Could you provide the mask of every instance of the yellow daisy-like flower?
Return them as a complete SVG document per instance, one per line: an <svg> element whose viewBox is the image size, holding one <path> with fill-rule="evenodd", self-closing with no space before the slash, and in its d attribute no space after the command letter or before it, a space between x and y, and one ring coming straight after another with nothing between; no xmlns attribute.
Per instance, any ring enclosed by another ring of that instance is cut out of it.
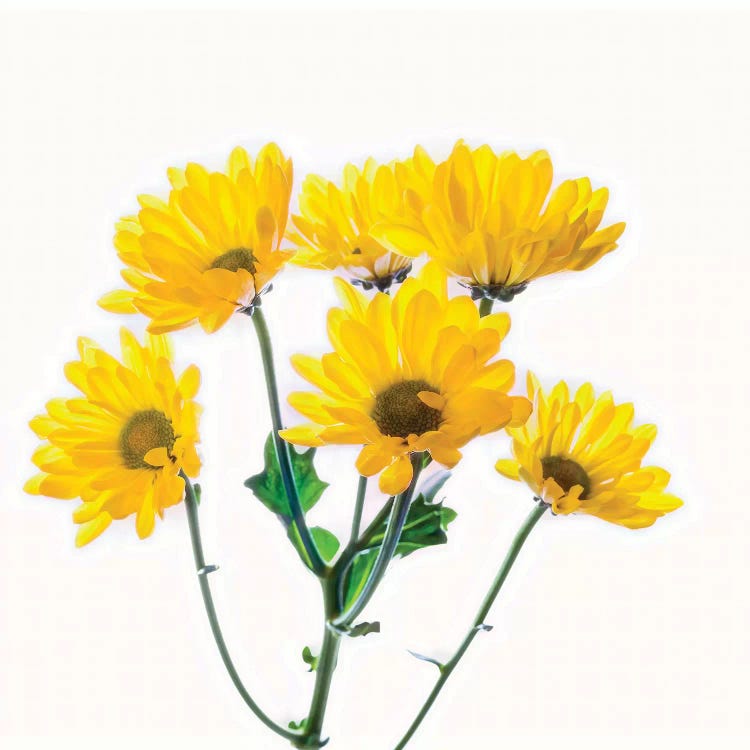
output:
<svg viewBox="0 0 750 750"><path fill-rule="evenodd" d="M405 490L413 477L409 453L427 451L440 463L451 468L462 458L459 449L475 436L526 422L532 406L526 398L507 395L516 375L513 364L507 360L493 360L511 324L508 314L498 313L481 318L468 295L448 299L446 274L436 263L428 263L418 277L407 279L393 297L379 292L370 300L341 279L335 281L344 307L329 311L328 334L335 351L316 358L297 354L291 359L296 371L320 391L291 393L288 401L313 423L281 431L281 435L291 443L308 446L331 444L363 444L356 466L363 476L380 473L379 488L389 495Z"/></svg>
<svg viewBox="0 0 750 750"><path fill-rule="evenodd" d="M32 494L64 499L80 498L83 502L74 512L73 519L80 527L76 539L77 546L85 545L101 534L113 520L136 514L136 531L142 539L153 532L156 512L162 517L164 509L180 502L184 492L184 480L178 475L181 470L193 478L201 467L196 451L199 407L194 400L200 381L199 370L191 364L176 381L171 366L171 355L166 337L149 336L142 347L130 331L121 329L122 363L84 337L77 340L80 360L68 363L65 368L66 378L82 393L82 397L53 399L46 405L46 413L31 420L30 426L44 442L33 455L33 461L41 472L26 483L25 490Z"/></svg>
<svg viewBox="0 0 750 750"><path fill-rule="evenodd" d="M405 190L412 194L422 194L431 187L435 165L423 149L416 147L412 158L383 165L370 158L361 169L352 164L346 164L340 186L315 174L305 178L299 200L301 215L291 217L296 230L288 235L299 251L292 262L310 268L331 270L341 267L366 289L374 287L382 291L403 280L409 272L412 259L400 253L392 253L370 234L370 227L386 218L403 215Z"/></svg>
<svg viewBox="0 0 750 750"><path fill-rule="evenodd" d="M396 252L414 256L425 251L472 290L472 296L509 301L533 279L564 270L583 270L617 247L616 242L626 225L618 223L597 231L608 200L608 190L603 188L593 191L588 177L565 181L548 197L552 179L552 165L547 152L539 151L524 159L511 151L496 155L487 144L473 150L459 140L448 159L436 167L431 190L423 194L411 194L407 201L412 210L408 215L387 220L374 227L372 233L382 244Z"/></svg>
<svg viewBox="0 0 750 750"><path fill-rule="evenodd" d="M99 302L108 311L120 313L140 312L152 319L147 330L155 334L181 329L198 321L207 333L218 330L235 311L247 311L276 274L294 253L279 249L286 227L292 183L292 164L275 144L268 144L260 151L254 163L243 148L235 148L230 155L226 173L210 173L201 165L190 163L185 169L169 168L168 175L172 188L166 201L150 195L139 196L140 210L137 216L124 217L118 224L114 242L119 256L126 266L121 275L133 290L119 290L106 295Z"/></svg>
<svg viewBox="0 0 750 750"><path fill-rule="evenodd" d="M633 428L634 409L631 403L616 405L609 391L596 399L592 385L586 383L570 398L568 385L562 380L546 395L532 373L528 374L528 395L535 403L534 414L525 426L507 430L513 438L514 460L499 460L496 465L498 472L512 479L525 481L535 494L551 506L555 514L586 513L632 529L650 526L660 517L684 504L680 499L665 491L671 475L660 467L640 465L657 434L656 426L648 424Z"/></svg>

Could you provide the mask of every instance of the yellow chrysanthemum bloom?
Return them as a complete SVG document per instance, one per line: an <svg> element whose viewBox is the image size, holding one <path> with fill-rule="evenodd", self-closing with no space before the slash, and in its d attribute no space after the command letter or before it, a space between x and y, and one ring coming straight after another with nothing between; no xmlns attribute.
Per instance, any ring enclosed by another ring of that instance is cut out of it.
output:
<svg viewBox="0 0 750 750"><path fill-rule="evenodd" d="M152 319L147 330L155 334L178 330L198 321L208 333L218 330L235 311L248 311L257 297L294 253L279 249L286 227L292 183L292 163L275 144L268 144L260 151L254 163L243 148L235 148L230 155L226 173L210 173L201 165L190 163L185 169L169 168L168 175L172 187L167 202L153 196L139 196L140 210L137 216L126 217L118 223L114 241L119 256L126 266L121 275L134 291L119 290L106 295L99 302L108 311L120 313L140 312Z"/></svg>
<svg viewBox="0 0 750 750"><path fill-rule="evenodd" d="M544 393L535 377L528 373L528 395L534 402L534 413L525 426L507 430L513 439L514 460L499 460L496 465L498 472L512 479L525 481L535 494L550 505L555 514L586 513L632 529L650 526L660 517L684 504L681 500L665 491L671 475L660 467L640 465L656 435L656 426L648 424L633 428L634 409L631 403L616 405L608 391L596 399L592 385L588 383L579 388L571 400L567 384L562 380L548 394Z"/></svg>
<svg viewBox="0 0 750 750"><path fill-rule="evenodd" d="M399 253L392 253L370 234L370 227L386 218L403 215L405 190L420 195L431 188L434 164L425 151L417 146L412 158L383 165L370 158L361 169L352 164L346 164L340 186L317 175L305 177L299 201L301 214L291 217L296 230L288 236L298 249L293 263L316 269L343 269L366 289L374 287L384 292L394 283L401 283L411 268L411 258Z"/></svg>
<svg viewBox="0 0 750 750"><path fill-rule="evenodd" d="M513 364L507 360L493 360L511 324L507 313L498 313L481 318L468 296L447 299L447 277L436 263L428 263L417 278L408 278L393 297L377 292L371 300L339 278L335 282L344 307L329 311L328 334L335 351L318 358L296 354L291 360L297 372L320 390L316 393L300 392L290 394L289 402L313 423L281 431L282 436L291 443L308 446L331 444L363 444L356 466L361 474L367 477L381 472L379 486L384 493L396 494L406 489L412 478L411 452L429 451L435 460L451 468L462 458L459 449L475 436L525 422L532 407L526 398L507 395L516 375Z"/></svg>
<svg viewBox="0 0 750 750"><path fill-rule="evenodd" d="M26 483L25 490L32 494L64 499L80 498L83 502L74 512L73 519L80 527L76 539L77 546L85 545L101 534L113 520L136 514L136 530L141 539L152 533L157 512L162 518L164 509L180 502L184 492L184 480L178 475L181 470L193 478L201 467L195 446L198 439L198 406L193 399L199 387L199 370L191 364L176 381L171 365L171 355L166 337L147 336L146 345L142 347L130 331L121 329L122 363L84 337L77 340L80 360L68 363L65 368L66 378L82 393L82 397L52 399L47 405L45 414L36 417L29 423L35 433L45 441L34 453L33 460L41 472Z"/></svg>
<svg viewBox="0 0 750 750"><path fill-rule="evenodd" d="M511 151L496 155L487 144L473 150L459 140L448 159L435 168L432 190L421 195L414 193L406 197L411 213L379 223L372 231L376 239L391 250L414 256L425 251L470 288L474 297L509 301L533 279L564 270L584 270L614 249L625 225L618 223L597 231L608 200L608 191L605 187L593 191L588 177L565 181L548 197L552 179L552 165L547 152L539 151L524 159Z"/></svg>

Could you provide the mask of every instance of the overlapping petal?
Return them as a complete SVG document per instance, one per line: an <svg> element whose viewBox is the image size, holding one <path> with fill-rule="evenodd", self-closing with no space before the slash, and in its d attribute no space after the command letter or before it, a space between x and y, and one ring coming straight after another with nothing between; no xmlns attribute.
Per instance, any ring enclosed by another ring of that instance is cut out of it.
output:
<svg viewBox="0 0 750 750"><path fill-rule="evenodd" d="M566 383L562 380L547 393L542 389L534 374L528 373L528 396L534 403L534 413L525 425L507 428L513 439L513 459L501 459L496 464L497 471L508 478L525 481L534 493L550 504L557 514L586 513L629 528L640 528L652 525L658 518L680 507L683 501L666 491L670 473L659 467L643 466L643 461L656 435L656 427L652 425L633 426L634 413L633 404L616 404L608 391L596 398L591 383L584 384L572 396Z"/></svg>
<svg viewBox="0 0 750 750"><path fill-rule="evenodd" d="M514 381L514 366L507 360L495 359L510 324L508 314L500 313L482 318L469 298L448 298L446 273L432 261L415 277L407 279L392 297L379 292L370 300L341 279L336 284L343 306L329 312L329 337L335 350L318 359L297 354L292 361L298 373L318 389L314 393L293 393L289 402L311 422L282 432L283 438L298 445L363 444L356 466L362 475L380 474L380 489L390 494L404 490L412 477L408 453L428 450L437 462L453 467L461 458L460 448L476 436L523 423L532 409L528 399L507 394Z"/></svg>
<svg viewBox="0 0 750 750"><path fill-rule="evenodd" d="M486 144L473 150L459 140L448 159L435 166L432 182L407 187L404 202L408 209L383 218L370 229L370 235L386 249L412 257L425 251L451 273L476 290L476 295L506 300L522 290L533 279L564 270L584 270L615 249L625 226L622 222L599 230L608 199L607 188L593 190L588 177L564 181L551 194L552 164L546 151L537 151L525 159L513 152L497 154Z"/></svg>
<svg viewBox="0 0 750 750"><path fill-rule="evenodd" d="M306 267L318 269L343 269L365 286L373 285L382 290L405 277L411 267L411 259L402 254L391 252L371 235L370 228L387 217L401 216L406 211L405 194L407 190L420 194L429 188L434 172L434 164L425 151L418 146L411 158L380 165L370 157L361 168L347 163L339 185L314 174L303 181L299 204L301 213L292 217L295 230L288 235L298 250L293 262Z"/></svg>
<svg viewBox="0 0 750 750"><path fill-rule="evenodd" d="M200 407L193 400L199 388L200 374L196 366L190 366L176 379L172 369L170 348L165 336L148 336L143 346L128 329L121 329L121 360L112 357L91 340L81 337L78 342L79 360L66 364L66 377L81 393L81 397L52 399L48 404L45 413L31 420L30 425L42 442L32 459L40 471L25 484L28 493L63 499L81 498L82 504L73 512L73 521L80 525L75 544L82 546L101 534L113 520L136 514L136 531L143 538L153 531L156 514L162 516L165 508L181 502L185 486L179 471L196 477L201 467L196 448Z"/></svg>
<svg viewBox="0 0 750 750"><path fill-rule="evenodd" d="M172 188L166 200L147 195L139 196L140 210L137 216L126 217L117 223L114 244L125 267L121 276L132 289L111 291L100 299L100 305L111 312L122 313L140 312L150 318L149 331L158 334L185 328L197 322L208 332L213 332L225 324L234 312L251 305L294 253L280 248L285 233L292 185L292 164L275 144L268 144L252 159L243 148L235 148L230 155L226 171L210 173L202 166L192 163L183 169L170 168L168 175Z"/></svg>

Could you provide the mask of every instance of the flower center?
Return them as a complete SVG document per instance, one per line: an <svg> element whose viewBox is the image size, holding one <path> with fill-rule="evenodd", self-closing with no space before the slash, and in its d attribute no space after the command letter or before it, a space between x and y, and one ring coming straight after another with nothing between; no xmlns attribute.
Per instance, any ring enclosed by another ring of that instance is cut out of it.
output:
<svg viewBox="0 0 750 750"><path fill-rule="evenodd" d="M589 477L585 470L576 461L559 456L546 457L541 460L544 479L553 478L558 485L567 493L573 486L578 485L582 486L583 490L580 499L585 499L591 488L591 482Z"/></svg>
<svg viewBox="0 0 750 750"><path fill-rule="evenodd" d="M145 455L154 448L164 447L171 453L176 438L171 423L161 411L151 409L137 412L131 417L122 430L119 437L119 447L121 456L126 467L132 469L155 468L144 461Z"/></svg>
<svg viewBox="0 0 750 750"><path fill-rule="evenodd" d="M441 421L441 411L431 407L421 401L417 394L422 391L437 393L440 391L423 380L407 380L395 384L378 394L375 399L375 404L371 415L383 435L405 438L412 434L420 435L426 432L439 429Z"/></svg>
<svg viewBox="0 0 750 750"><path fill-rule="evenodd" d="M245 248L238 248L227 251L214 259L210 266L211 269L221 268L233 272L243 269L252 274L255 274L255 258L252 251Z"/></svg>

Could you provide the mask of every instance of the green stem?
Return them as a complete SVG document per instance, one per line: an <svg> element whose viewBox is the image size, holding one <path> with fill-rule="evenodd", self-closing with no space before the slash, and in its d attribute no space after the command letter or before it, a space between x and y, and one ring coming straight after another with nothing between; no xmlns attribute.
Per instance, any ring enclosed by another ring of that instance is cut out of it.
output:
<svg viewBox="0 0 750 750"><path fill-rule="evenodd" d="M202 596L211 629L223 663L236 689L244 701L257 717L270 729L287 740L294 741L300 737L300 733L288 730L277 724L266 715L250 695L241 680L229 654L219 623L208 580L208 575L211 571L206 566L199 526L198 511L198 504L194 489L188 477L181 471L181 476L185 482L185 501L194 558Z"/></svg>
<svg viewBox="0 0 750 750"><path fill-rule="evenodd" d="M304 737L292 743L297 748L315 748L322 747L325 743L321 737L322 731L333 674L336 667L341 638L341 634L329 626L329 620L333 618L337 610L336 591L337 587L335 577L322 580L325 614L325 621L323 641L316 671L316 680L304 732Z"/></svg>
<svg viewBox="0 0 750 750"><path fill-rule="evenodd" d="M403 750L422 722L445 684L476 636L484 627L485 620L509 573L523 545L536 524L549 507L543 502L539 502L529 514L517 533L495 578L475 618L469 631L457 650L448 662L440 667L440 675L430 694L404 736L393 750Z"/></svg>
<svg viewBox="0 0 750 750"><path fill-rule="evenodd" d="M344 606L344 587L346 583L346 575L356 556L370 546L370 540L374 534L378 532L383 524L390 514L394 498L390 497L358 538L353 536L333 567L332 574L337 582L339 608ZM355 522L352 522L352 535L354 532ZM355 520L358 512L355 507ZM359 482L367 478L362 476ZM360 517L360 527L361 525L361 511L359 511Z"/></svg>
<svg viewBox="0 0 750 750"><path fill-rule="evenodd" d="M482 297L480 301L479 307L479 311L480 317L484 317L488 315L492 312L494 302L491 298Z"/></svg>
<svg viewBox="0 0 750 750"><path fill-rule="evenodd" d="M328 567L322 558L306 523L296 487L289 453L290 447L280 436L279 432L283 427L273 359L271 339L265 319L260 307L255 307L251 318L255 328L261 351L272 423L272 434L278 462L293 521L296 527L303 546L310 560L314 572L320 577L328 574Z"/></svg>
<svg viewBox="0 0 750 750"><path fill-rule="evenodd" d="M350 548L355 545L359 536L364 502L368 480L366 476L360 476L359 480L357 493L348 547Z"/></svg>
<svg viewBox="0 0 750 750"><path fill-rule="evenodd" d="M396 550L406 519L422 465L422 457L421 453L412 454L413 477L407 489L395 498L383 540L369 576L357 597L347 610L331 620L331 625L336 628L346 628L360 614L372 597L384 575L388 565Z"/></svg>

